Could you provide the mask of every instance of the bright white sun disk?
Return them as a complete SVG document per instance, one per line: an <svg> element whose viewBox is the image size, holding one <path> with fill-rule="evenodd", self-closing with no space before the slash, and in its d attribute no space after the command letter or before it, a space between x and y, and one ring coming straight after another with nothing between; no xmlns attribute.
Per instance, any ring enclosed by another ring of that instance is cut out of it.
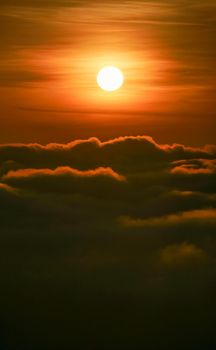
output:
<svg viewBox="0 0 216 350"><path fill-rule="evenodd" d="M121 71L121 70L116 67L112 66L109 66L102 68L99 72L97 76L97 82L98 84L103 90L111 92L117 90L123 85L124 81L124 77Z"/></svg>

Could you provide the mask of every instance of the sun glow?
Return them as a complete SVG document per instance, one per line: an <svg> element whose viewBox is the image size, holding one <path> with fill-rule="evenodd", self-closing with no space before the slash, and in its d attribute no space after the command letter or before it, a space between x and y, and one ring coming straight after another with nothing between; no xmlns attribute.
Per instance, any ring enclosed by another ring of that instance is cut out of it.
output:
<svg viewBox="0 0 216 350"><path fill-rule="evenodd" d="M109 66L102 68L99 72L97 76L97 82L101 89L106 90L104 91L112 92L119 89L123 84L124 82L124 77L122 72L121 71L121 70L116 67L112 66Z"/></svg>

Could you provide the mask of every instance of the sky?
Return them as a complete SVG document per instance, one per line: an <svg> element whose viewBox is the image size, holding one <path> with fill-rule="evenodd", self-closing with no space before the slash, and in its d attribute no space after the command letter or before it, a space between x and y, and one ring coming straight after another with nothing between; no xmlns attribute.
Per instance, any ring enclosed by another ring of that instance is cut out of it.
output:
<svg viewBox="0 0 216 350"><path fill-rule="evenodd" d="M214 0L107 1L87 0L2 0L0 4L0 269L1 282L0 303L0 350L47 350L51 349L102 350L156 350L160 349L187 350L212 350L216 348L215 327L216 302L215 298L216 262L216 182L215 101L216 5ZM96 77L101 68L112 64L122 70L125 80L123 86L113 93L103 91L97 84Z"/></svg>
<svg viewBox="0 0 216 350"><path fill-rule="evenodd" d="M0 40L1 53L0 72L1 118L2 122L0 134L2 142L39 142L45 144L51 142L68 142L72 139L95 136L105 140L122 135L151 135L161 142L178 142L190 145L201 146L208 142L214 143L215 115L215 54L215 30L216 8L214 0L205 0L117 1L109 0L105 1L19 0L1 1ZM110 64L119 67L125 75L125 83L122 89L111 95L102 92L96 82L96 76L100 68Z"/></svg>

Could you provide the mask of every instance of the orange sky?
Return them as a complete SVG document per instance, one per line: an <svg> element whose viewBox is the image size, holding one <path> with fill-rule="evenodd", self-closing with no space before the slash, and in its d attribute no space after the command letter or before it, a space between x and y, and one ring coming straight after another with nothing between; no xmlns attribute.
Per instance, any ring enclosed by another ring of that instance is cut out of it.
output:
<svg viewBox="0 0 216 350"><path fill-rule="evenodd" d="M214 141L215 115L215 69L214 65L215 49L215 30L213 21L216 9L213 1L195 1L185 4L177 0L149 1L68 1L47 1L41 2L12 0L2 7L1 24L1 63L0 68L1 84L0 88L2 125L0 135L2 142L66 142L74 138L97 136L104 139L121 135L138 134L150 134L160 141L179 142L194 144L210 143ZM96 82L96 76L99 69L107 65L116 65L124 72L125 84L119 91L111 94L100 90Z"/></svg>

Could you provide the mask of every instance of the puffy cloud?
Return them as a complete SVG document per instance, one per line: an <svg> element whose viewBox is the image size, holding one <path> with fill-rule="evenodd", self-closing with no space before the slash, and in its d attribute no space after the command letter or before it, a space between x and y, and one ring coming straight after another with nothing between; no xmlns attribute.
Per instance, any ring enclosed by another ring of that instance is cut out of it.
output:
<svg viewBox="0 0 216 350"><path fill-rule="evenodd" d="M215 150L214 146L208 146L201 148L193 148L182 145L160 145L149 136L127 136L103 142L96 138L85 140L75 140L67 144L59 144L53 143L45 146L38 144L13 144L0 146L0 171L1 181L11 186L25 190L32 190L38 192L56 192L64 194L69 193L79 193L83 195L91 195L102 198L105 194L107 199L121 203L123 212L118 211L115 216L129 215L147 218L167 215L182 211L201 209L215 206Z"/></svg>
<svg viewBox="0 0 216 350"><path fill-rule="evenodd" d="M182 145L160 145L149 136L127 136L103 142L96 138L85 140L75 140L67 144L59 144L53 143L45 146L38 144L13 144L0 146L0 171L1 181L11 186L25 190L32 190L37 192L70 193L79 193L83 195L99 197L106 196L106 200L117 201L122 204L122 211L117 211L116 216L123 214L147 218L158 216L163 216L186 210L201 209L215 206L215 199L212 195L215 191L215 146L208 146L201 148L193 148Z"/></svg>
<svg viewBox="0 0 216 350"><path fill-rule="evenodd" d="M135 228L162 227L166 227L178 225L183 225L187 223L195 222L197 224L216 224L216 209L202 209L200 210L196 210L179 213L166 216L149 218L147 219L135 219L125 216L119 217L119 222L124 226L130 228Z"/></svg>
<svg viewBox="0 0 216 350"><path fill-rule="evenodd" d="M194 159L190 160L185 160L177 161L173 163L174 167L171 171L173 173L189 175L202 174L211 174L216 173L216 160Z"/></svg>
<svg viewBox="0 0 216 350"><path fill-rule="evenodd" d="M34 343L36 348L63 347L88 348L93 333L97 341L96 348L104 348L104 338L108 349L112 349L114 344L121 344L120 349L159 348L167 342L166 330L172 328L171 348L178 349L179 339L179 329L190 330L190 338L183 337L179 349L184 348L186 339L190 349L205 344L206 335L211 343L215 332L214 325L208 321L209 312L215 313L215 293L209 292L215 280L216 265L215 261L216 247L215 231L216 227L215 147L192 148L181 145L160 145L148 136L124 137L104 142L94 138L87 140L76 140L68 144L50 144L45 146L37 144L0 145L0 242L2 263L0 267L2 285L0 302L1 312L0 322L6 324L2 341L3 347L12 350L16 348L28 349ZM195 322L200 314L205 322L206 328ZM173 330L173 312L178 326ZM18 330L11 338L11 327ZM152 345L156 333L159 340ZM135 336L130 341L131 332ZM144 338L143 329L147 332Z"/></svg>
<svg viewBox="0 0 216 350"><path fill-rule="evenodd" d="M117 173L110 168L99 168L92 170L82 171L68 167L59 167L53 170L51 169L25 169L13 171L10 171L2 177L2 181L8 184L19 188L30 189L41 192L46 192L71 193L76 193L95 196L95 197L105 195L107 191L115 191L118 187L117 182L125 183L126 179L125 177Z"/></svg>
<svg viewBox="0 0 216 350"><path fill-rule="evenodd" d="M193 244L185 243L184 241L184 243L176 245L171 245L161 250L160 257L162 263L168 265L188 264L189 263L203 262L204 259L205 261L206 256L204 251L200 248Z"/></svg>
<svg viewBox="0 0 216 350"><path fill-rule="evenodd" d="M140 170L152 170L166 166L172 161L200 158L205 159L214 159L216 154L214 147L195 148L187 147L178 144L170 145L161 145L155 142L151 137L142 136L136 137L121 137L106 142L102 142L96 138L91 138L87 140L76 140L67 144L56 144L54 143L43 146L39 144L31 144L27 145L23 144L2 145L0 148L0 162L11 160L20 164L21 167L30 168L30 167L41 168L48 167L55 168L59 166L69 166L83 170L93 169L101 166L110 167L117 171L133 172Z"/></svg>
<svg viewBox="0 0 216 350"><path fill-rule="evenodd" d="M9 180L16 179L31 178L47 176L50 177L57 176L55 177L61 176L65 176L63 175L70 176L76 178L85 178L100 177L100 176L114 179L118 181L124 181L125 179L124 177L115 172L110 168L99 168L94 170L82 171L75 169L74 169L67 167L59 167L54 170L48 169L27 169L14 171L10 171L1 179L11 181Z"/></svg>

